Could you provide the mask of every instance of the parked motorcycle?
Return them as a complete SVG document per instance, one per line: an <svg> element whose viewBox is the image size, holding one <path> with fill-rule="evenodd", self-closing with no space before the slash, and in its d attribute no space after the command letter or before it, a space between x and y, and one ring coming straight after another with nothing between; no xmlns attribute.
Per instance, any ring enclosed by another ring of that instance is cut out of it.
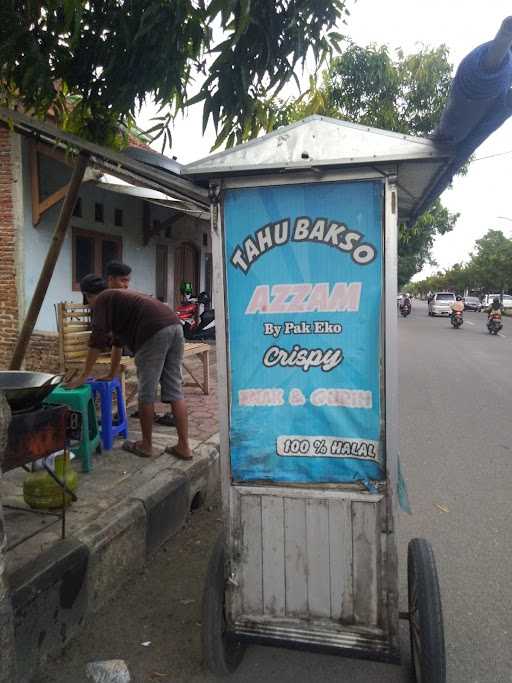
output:
<svg viewBox="0 0 512 683"><path fill-rule="evenodd" d="M202 304L204 308L203 312L199 315L199 319L197 325L189 329L185 326L184 330L185 338L191 340L203 341L206 340L214 340L216 336L215 317L215 312L213 308L210 308L210 298L206 292L201 292L198 297L198 305Z"/></svg>
<svg viewBox="0 0 512 683"><path fill-rule="evenodd" d="M210 298L206 292L201 292L197 298L192 297L188 287L181 286L183 298L182 302L176 309L176 313L182 324L185 338L190 341L196 341L211 340L215 339L215 313L214 309L210 308ZM201 304L204 308L203 312L199 314ZM188 283L183 283L183 285L188 285Z"/></svg>
<svg viewBox="0 0 512 683"><path fill-rule="evenodd" d="M501 313L492 313L489 317L487 324L487 329L491 335L497 335L500 330L501 330L503 326L501 320Z"/></svg>
<svg viewBox="0 0 512 683"><path fill-rule="evenodd" d="M462 311L453 311L451 315L451 323L454 328L457 329L461 327L463 323L463 315Z"/></svg>

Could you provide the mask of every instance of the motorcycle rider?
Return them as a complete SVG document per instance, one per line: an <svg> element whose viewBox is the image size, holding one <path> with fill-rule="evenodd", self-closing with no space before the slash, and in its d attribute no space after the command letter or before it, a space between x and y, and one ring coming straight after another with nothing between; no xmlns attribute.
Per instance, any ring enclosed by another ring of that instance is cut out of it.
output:
<svg viewBox="0 0 512 683"><path fill-rule="evenodd" d="M460 295L456 296L456 301L452 304L451 308L452 312L450 317L453 318L455 314L456 313L460 312L462 316L462 314L464 310L464 303L463 298Z"/></svg>
<svg viewBox="0 0 512 683"><path fill-rule="evenodd" d="M499 297L494 297L492 304L487 308L488 319L487 326L489 332L497 333L502 327L501 319L502 317L502 311L503 307Z"/></svg>
<svg viewBox="0 0 512 683"><path fill-rule="evenodd" d="M494 297L494 298L491 304L487 309L488 316L488 320L491 316L492 315L496 315L499 313L500 317L501 316L502 310L502 305L499 297Z"/></svg>
<svg viewBox="0 0 512 683"><path fill-rule="evenodd" d="M409 309L409 313L411 311L412 305L410 296L408 293L404 293L406 294L403 294L399 304L400 310L402 310L406 308Z"/></svg>

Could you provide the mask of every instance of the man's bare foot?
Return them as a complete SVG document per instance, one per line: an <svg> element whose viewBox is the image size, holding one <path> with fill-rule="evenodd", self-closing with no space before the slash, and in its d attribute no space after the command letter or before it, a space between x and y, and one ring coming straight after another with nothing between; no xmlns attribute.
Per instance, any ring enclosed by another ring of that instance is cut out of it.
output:
<svg viewBox="0 0 512 683"><path fill-rule="evenodd" d="M177 446L174 446L165 448L165 452L175 456L179 459L189 461L193 459L192 453L191 453L190 449L187 451L179 449Z"/></svg>
<svg viewBox="0 0 512 683"><path fill-rule="evenodd" d="M126 440L122 446L123 450L136 455L140 457L150 458L155 456L159 454L155 452L153 448L150 448L141 441L134 441Z"/></svg>

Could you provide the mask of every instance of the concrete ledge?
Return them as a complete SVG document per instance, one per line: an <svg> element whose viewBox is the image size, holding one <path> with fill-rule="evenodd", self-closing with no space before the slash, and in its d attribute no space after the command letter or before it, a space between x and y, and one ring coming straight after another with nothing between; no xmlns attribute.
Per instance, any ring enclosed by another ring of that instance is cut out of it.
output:
<svg viewBox="0 0 512 683"><path fill-rule="evenodd" d="M88 547L90 554L90 562L87 580L89 592L89 600L88 611L94 613L125 583L138 571L143 568L146 560L146 515L144 507L140 501L128 500L104 512L91 524L77 534L77 538Z"/></svg>
<svg viewBox="0 0 512 683"><path fill-rule="evenodd" d="M219 444L210 440L199 445L194 451L194 459L192 462L178 461L172 466L171 470L176 473L183 474L187 477L190 483L190 497L189 508L194 509L208 502L213 496L218 485L220 473L219 454Z"/></svg>
<svg viewBox="0 0 512 683"><path fill-rule="evenodd" d="M139 488L136 493L132 495L132 500L140 501L144 506L146 517L146 538L145 549L147 555L151 554L163 543L178 531L184 525L190 509L190 482L187 477L169 470L164 470L149 483Z"/></svg>
<svg viewBox="0 0 512 683"><path fill-rule="evenodd" d="M194 448L194 460L190 462L158 459L149 463L136 478L134 488L122 491L127 498L98 514L94 521L75 531L74 536L56 543L22 568L9 576L9 598L14 612L16 657L19 683L28 683L48 654L57 653L77 634L84 619L89 618L144 567L148 557L162 544L170 539L185 523L191 508L207 502L217 487L219 476L219 442L214 437Z"/></svg>
<svg viewBox="0 0 512 683"><path fill-rule="evenodd" d="M14 616L15 641L18 681L24 683L30 679L34 672L47 655L63 646L75 635L84 619L88 608L87 580L89 557L89 549L77 539L67 539L58 543L38 557L10 580L11 598Z"/></svg>
<svg viewBox="0 0 512 683"><path fill-rule="evenodd" d="M11 602L8 596L4 592L2 584L2 579L0 576L0 676L0 683L8 683L17 680L16 671L16 655L14 642L14 622Z"/></svg>

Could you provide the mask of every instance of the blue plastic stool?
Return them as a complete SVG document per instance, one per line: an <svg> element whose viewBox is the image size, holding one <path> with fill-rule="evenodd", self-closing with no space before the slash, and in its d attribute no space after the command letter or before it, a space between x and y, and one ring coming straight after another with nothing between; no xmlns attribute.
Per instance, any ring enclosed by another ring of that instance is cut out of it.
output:
<svg viewBox="0 0 512 683"><path fill-rule="evenodd" d="M105 450L111 450L113 445L114 438L118 436L128 437L128 426L125 403L120 379L116 377L112 380L108 381L104 380L88 380L87 383L91 388L94 398L99 393L101 414L100 425L100 429L102 445ZM112 410L112 406L114 395L116 395L117 401L117 419L114 421Z"/></svg>

